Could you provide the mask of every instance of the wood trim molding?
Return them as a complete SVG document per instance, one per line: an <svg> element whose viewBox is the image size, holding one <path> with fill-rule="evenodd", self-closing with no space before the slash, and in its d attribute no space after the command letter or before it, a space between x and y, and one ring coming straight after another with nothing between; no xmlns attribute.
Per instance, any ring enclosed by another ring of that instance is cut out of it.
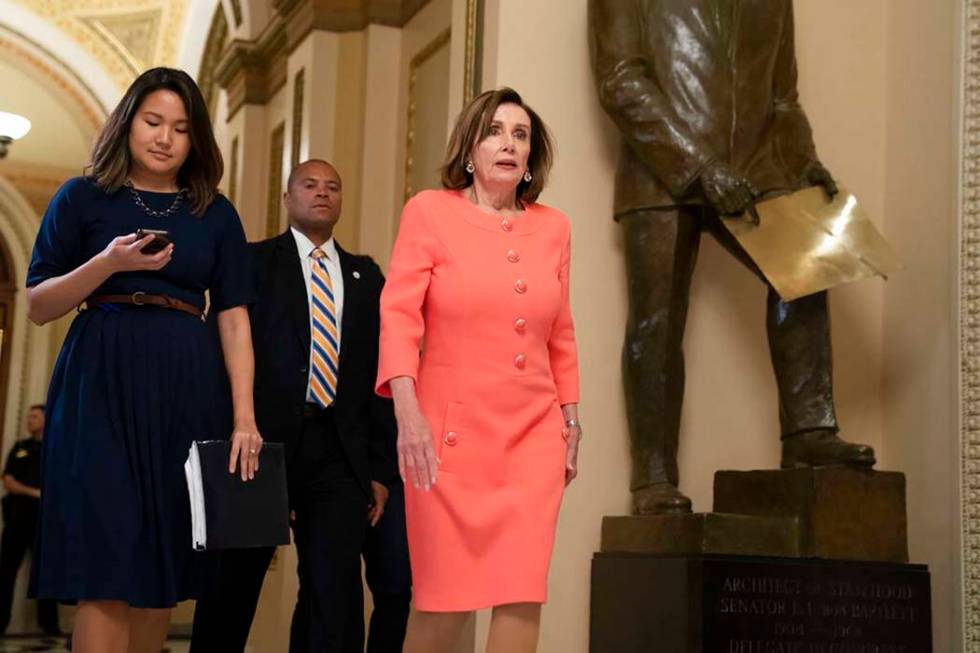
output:
<svg viewBox="0 0 980 653"><path fill-rule="evenodd" d="M288 50L293 50L312 30L324 30L334 32L360 31L370 24L378 24L395 27L402 27L431 0L349 0L345 3L334 0L273 0L273 7L287 22Z"/></svg>
<svg viewBox="0 0 980 653"><path fill-rule="evenodd" d="M256 41L236 39L231 42L218 63L214 72L216 81L228 93L228 120L232 119L239 109L245 104L265 104L285 84L287 77L287 59L289 51L286 47L285 23L276 15Z"/></svg>
<svg viewBox="0 0 980 653"><path fill-rule="evenodd" d="M292 108L292 122L290 168L292 171L300 162L300 150L302 143L302 133L304 114L303 106L305 90L305 69L301 69L294 76Z"/></svg>
<svg viewBox="0 0 980 653"><path fill-rule="evenodd" d="M482 50L483 40L482 36L483 14L485 0L467 0L464 54L464 82L463 105L467 105L482 89Z"/></svg>
<svg viewBox="0 0 980 653"><path fill-rule="evenodd" d="M962 550L963 652L980 653L980 317L980 196L980 0L964 0L964 13L961 94L961 181L959 281L960 437L961 490L960 507Z"/></svg>
<svg viewBox="0 0 980 653"><path fill-rule="evenodd" d="M282 205L282 181L284 157L285 131L285 122L280 122L270 134L269 165L267 183L267 195L266 218L265 238L272 238L280 233L280 229Z"/></svg>

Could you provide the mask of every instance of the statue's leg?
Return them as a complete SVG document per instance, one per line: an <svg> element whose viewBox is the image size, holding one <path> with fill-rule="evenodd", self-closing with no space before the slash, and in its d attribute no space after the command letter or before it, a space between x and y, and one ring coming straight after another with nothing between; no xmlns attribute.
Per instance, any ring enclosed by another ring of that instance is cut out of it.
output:
<svg viewBox="0 0 980 653"><path fill-rule="evenodd" d="M834 406L832 380L832 358L829 311L826 292L820 292L788 302L783 301L770 284L767 299L767 329L771 358L776 378L779 396L780 423L783 443L782 467L798 467L841 464L863 466L873 465L875 461L873 449L865 445L846 442L837 437L838 426ZM714 218L707 221L719 242L765 282L765 277L729 232Z"/></svg>
<svg viewBox="0 0 980 653"><path fill-rule="evenodd" d="M677 490L678 479L677 452L684 379L682 343L688 305L690 283L696 259L700 235L700 208L635 211L620 218L625 237L625 256L628 280L629 312L623 354L624 385L631 442L632 468L631 488L636 513L690 512L690 500Z"/></svg>

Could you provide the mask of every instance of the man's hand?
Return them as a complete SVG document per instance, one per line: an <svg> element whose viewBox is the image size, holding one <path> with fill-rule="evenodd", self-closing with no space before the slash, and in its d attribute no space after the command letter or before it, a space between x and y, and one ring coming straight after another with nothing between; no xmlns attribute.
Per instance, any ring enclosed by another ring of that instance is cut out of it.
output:
<svg viewBox="0 0 980 653"><path fill-rule="evenodd" d="M375 481L371 481L371 485L373 497L373 501L369 509L368 517L371 527L376 526L383 514L385 506L389 497L389 491L387 487L381 483Z"/></svg>
<svg viewBox="0 0 980 653"><path fill-rule="evenodd" d="M708 165L702 173L699 179L700 184L705 197L711 206L721 215L736 215L748 211L758 225L759 219L754 206L754 200L759 194L752 184L744 177L736 172L729 165L719 162L713 162Z"/></svg>
<svg viewBox="0 0 980 653"><path fill-rule="evenodd" d="M839 190L830 172L818 161L812 161L807 167L804 172L804 178L809 184L823 187L829 199L833 199Z"/></svg>

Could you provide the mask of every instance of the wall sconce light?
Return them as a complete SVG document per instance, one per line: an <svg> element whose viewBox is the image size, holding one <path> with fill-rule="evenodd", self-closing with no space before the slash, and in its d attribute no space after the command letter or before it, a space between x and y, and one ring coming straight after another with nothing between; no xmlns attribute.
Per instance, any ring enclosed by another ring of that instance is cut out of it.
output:
<svg viewBox="0 0 980 653"><path fill-rule="evenodd" d="M24 117L16 114L0 111L0 159L6 158L8 147L12 142L21 138L27 134L31 128L31 121Z"/></svg>

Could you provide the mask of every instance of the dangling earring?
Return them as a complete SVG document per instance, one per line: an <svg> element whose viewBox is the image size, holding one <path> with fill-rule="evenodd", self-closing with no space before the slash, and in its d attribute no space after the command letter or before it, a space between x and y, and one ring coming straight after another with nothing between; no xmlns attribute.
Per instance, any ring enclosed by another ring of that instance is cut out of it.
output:
<svg viewBox="0 0 980 653"><path fill-rule="evenodd" d="M532 174L529 169L524 173L523 178L525 182L529 183L531 182L533 178Z"/></svg>
<svg viewBox="0 0 980 653"><path fill-rule="evenodd" d="M469 174L473 175L475 171L475 167L472 161L468 160L465 165L465 171Z"/></svg>

